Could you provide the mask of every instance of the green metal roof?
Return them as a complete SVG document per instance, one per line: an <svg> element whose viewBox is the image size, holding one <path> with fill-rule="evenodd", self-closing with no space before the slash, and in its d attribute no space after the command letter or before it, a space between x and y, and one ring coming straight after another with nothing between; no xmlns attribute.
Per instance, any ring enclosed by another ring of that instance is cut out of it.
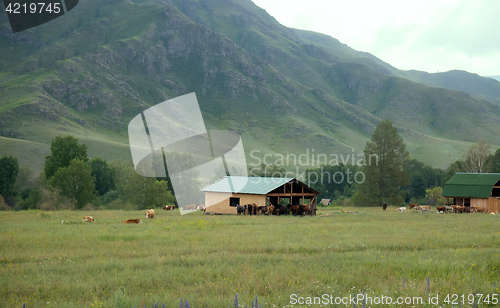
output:
<svg viewBox="0 0 500 308"><path fill-rule="evenodd" d="M202 191L207 192L221 192L232 193L232 192L248 194L266 194L275 189L295 179L293 178L283 178L261 177L230 176L228 176L202 189ZM243 187L239 189L233 189L236 188Z"/></svg>
<svg viewBox="0 0 500 308"><path fill-rule="evenodd" d="M447 181L443 189L442 195L448 197L457 197L480 198L489 198L491 194L493 187L500 179L500 173L457 173Z"/></svg>

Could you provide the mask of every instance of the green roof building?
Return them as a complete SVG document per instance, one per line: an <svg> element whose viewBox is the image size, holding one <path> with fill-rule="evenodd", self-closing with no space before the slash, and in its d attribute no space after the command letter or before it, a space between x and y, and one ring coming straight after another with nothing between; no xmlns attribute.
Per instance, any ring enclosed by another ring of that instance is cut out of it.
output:
<svg viewBox="0 0 500 308"><path fill-rule="evenodd" d="M443 189L443 193L442 194L448 203L449 198L454 200L451 204L464 206L468 207L473 206L486 208L489 213L494 212L498 212L499 208L498 207L500 195L500 173L457 173L447 181Z"/></svg>

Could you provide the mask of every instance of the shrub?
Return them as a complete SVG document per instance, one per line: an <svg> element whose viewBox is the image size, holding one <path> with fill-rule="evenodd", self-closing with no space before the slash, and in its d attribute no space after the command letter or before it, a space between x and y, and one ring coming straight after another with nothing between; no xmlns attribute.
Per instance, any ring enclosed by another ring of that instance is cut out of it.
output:
<svg viewBox="0 0 500 308"><path fill-rule="evenodd" d="M110 190L100 198L99 199L99 203L100 205L104 205L108 204L113 201L119 198L120 196L120 192L117 190Z"/></svg>
<svg viewBox="0 0 500 308"><path fill-rule="evenodd" d="M120 287L114 292L113 297L113 307L120 308L125 308L125 307L129 308L131 305L127 294L125 289L121 287Z"/></svg>
<svg viewBox="0 0 500 308"><path fill-rule="evenodd" d="M45 188L40 187L39 189L38 201L36 204L36 208L42 210L46 211L61 210L74 210L76 207L75 202L71 199L67 197L60 195L57 189Z"/></svg>
<svg viewBox="0 0 500 308"><path fill-rule="evenodd" d="M0 211L10 210L11 209L6 203L4 198L0 194Z"/></svg>
<svg viewBox="0 0 500 308"><path fill-rule="evenodd" d="M87 203L82 209L84 211L93 211L99 209L96 206L91 203Z"/></svg>
<svg viewBox="0 0 500 308"><path fill-rule="evenodd" d="M127 201L125 201L119 198L114 200L107 204L101 206L102 209L113 210L138 210L140 209L140 205L133 204Z"/></svg>

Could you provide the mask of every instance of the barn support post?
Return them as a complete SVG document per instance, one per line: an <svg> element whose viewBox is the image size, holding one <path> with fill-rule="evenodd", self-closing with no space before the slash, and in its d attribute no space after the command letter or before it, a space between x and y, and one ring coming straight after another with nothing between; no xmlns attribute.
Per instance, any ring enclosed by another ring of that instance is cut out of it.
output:
<svg viewBox="0 0 500 308"><path fill-rule="evenodd" d="M305 200L304 195L304 187L302 186L301 185L302 189L302 204L303 206L305 202L304 198Z"/></svg>
<svg viewBox="0 0 500 308"><path fill-rule="evenodd" d="M314 196L312 200L311 201L311 216L316 216L317 206L317 196Z"/></svg>

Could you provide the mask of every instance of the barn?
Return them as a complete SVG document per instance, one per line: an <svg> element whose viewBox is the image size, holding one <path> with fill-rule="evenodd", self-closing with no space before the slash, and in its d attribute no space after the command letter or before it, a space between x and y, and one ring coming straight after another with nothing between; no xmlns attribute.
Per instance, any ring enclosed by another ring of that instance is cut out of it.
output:
<svg viewBox="0 0 500 308"><path fill-rule="evenodd" d="M457 173L447 181L443 189L442 197L443 195L447 205L454 205L465 206L468 208L471 206L478 206L486 208L488 213L499 211L500 187L500 173Z"/></svg>
<svg viewBox="0 0 500 308"><path fill-rule="evenodd" d="M309 204L311 209L311 215L316 215L316 209L317 197L320 193L295 178L248 177L238 176L227 176L201 190L205 193L205 199L206 213L221 214L237 214L236 205L255 204L259 206L283 204L282 205L290 204L294 205L303 204ZM233 187L243 187L235 193Z"/></svg>

